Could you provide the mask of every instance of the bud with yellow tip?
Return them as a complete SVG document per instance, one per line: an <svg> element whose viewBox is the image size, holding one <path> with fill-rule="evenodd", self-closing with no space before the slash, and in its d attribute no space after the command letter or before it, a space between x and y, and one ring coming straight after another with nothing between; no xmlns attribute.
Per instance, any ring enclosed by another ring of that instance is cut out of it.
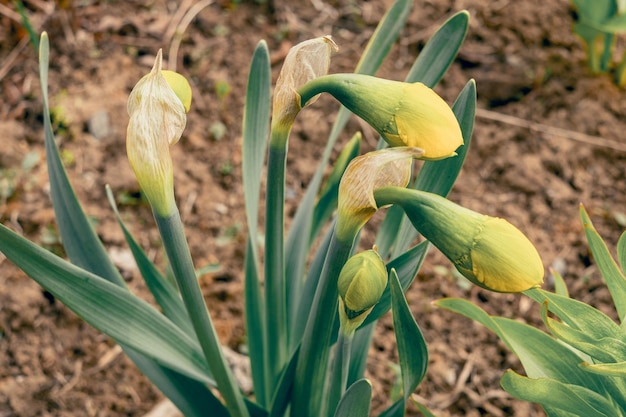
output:
<svg viewBox="0 0 626 417"><path fill-rule="evenodd" d="M130 118L127 130L127 152L129 160L140 186L155 212L161 216L166 217L174 211L175 205L173 185L173 170L169 147L179 141L186 124L186 114L191 102L191 90L188 83L180 74L162 71L162 51L158 52L153 69L136 84L129 96L127 107Z"/></svg>
<svg viewBox="0 0 626 417"><path fill-rule="evenodd" d="M311 97L322 92L329 93L350 110L371 125L385 140L391 146L404 146L424 149L421 159L437 160L456 155L456 149L463 144L462 133L458 122L452 110L444 100L430 88L419 82L410 83L388 80L361 74L333 74L316 79L299 90L303 105Z"/></svg>
<svg viewBox="0 0 626 417"><path fill-rule="evenodd" d="M374 193L376 200L379 204L397 204L401 206L416 229L450 259L461 274L479 287L498 292L520 292L539 286L543 283L544 269L542 261L535 247L521 231L505 220L481 214L460 206L438 195L421 191L395 187L377 189Z"/></svg>
<svg viewBox="0 0 626 417"><path fill-rule="evenodd" d="M339 313L341 328L344 334L350 335L362 324L372 309L379 301L387 284L388 274L384 263L375 248L357 254L348 259L341 271L338 280L339 306Z"/></svg>

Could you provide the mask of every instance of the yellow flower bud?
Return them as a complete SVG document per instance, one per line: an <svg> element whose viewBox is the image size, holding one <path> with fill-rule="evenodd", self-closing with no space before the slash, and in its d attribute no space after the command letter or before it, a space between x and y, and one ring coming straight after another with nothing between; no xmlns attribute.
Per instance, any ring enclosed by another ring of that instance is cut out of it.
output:
<svg viewBox="0 0 626 417"><path fill-rule="evenodd" d="M142 78L133 89L129 96L127 108L130 118L127 130L127 152L129 160L140 186L150 203L154 211L161 216L167 216L173 212L175 205L173 185L173 170L169 147L174 144L180 139L186 123L185 105L169 84L162 72L162 54L159 50L152 71Z"/></svg>
<svg viewBox="0 0 626 417"><path fill-rule="evenodd" d="M375 249L362 252L350 258L343 267L338 278L339 312L341 327L346 334L352 334L363 322L372 309L379 301L387 284L388 274L384 263Z"/></svg>
<svg viewBox="0 0 626 417"><path fill-rule="evenodd" d="M451 260L461 274L480 287L497 292L521 292L531 288L538 287L543 283L544 269L541 259L535 247L521 231L505 220L478 213L460 206L440 196L430 193L402 188L392 187L375 191L376 201L382 204L400 204L417 230Z"/></svg>
<svg viewBox="0 0 626 417"><path fill-rule="evenodd" d="M292 47L286 57L278 78L274 92L272 121L273 125L290 128L299 112L304 106L300 106L300 97L296 91L299 87L316 78L327 74L330 63L331 51L339 49L330 36L325 36L302 42ZM315 102L315 97L310 100L308 104Z"/></svg>
<svg viewBox="0 0 626 417"><path fill-rule="evenodd" d="M391 146L404 146L424 149L423 159L436 160L456 155L456 149L463 144L462 133L458 122L450 107L441 97L428 87L421 83L410 83L387 80L360 74L334 74L316 79L299 90L303 103L312 95L327 92L332 95L345 106L372 126L385 140Z"/></svg>
<svg viewBox="0 0 626 417"><path fill-rule="evenodd" d="M374 190L381 187L396 186L406 187L411 177L412 169L412 158L419 157L422 153L421 149L400 147L398 148L389 148L368 153L353 159L346 169L340 182L338 194L338 213L336 229L337 237L344 241L352 239L355 235L379 208L374 198Z"/></svg>

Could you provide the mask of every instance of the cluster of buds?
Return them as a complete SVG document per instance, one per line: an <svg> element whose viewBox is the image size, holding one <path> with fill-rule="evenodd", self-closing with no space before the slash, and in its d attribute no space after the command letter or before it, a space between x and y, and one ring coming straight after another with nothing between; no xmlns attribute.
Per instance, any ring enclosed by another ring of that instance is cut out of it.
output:
<svg viewBox="0 0 626 417"><path fill-rule="evenodd" d="M411 158L435 160L454 156L457 148L463 145L461 129L451 109L441 97L423 84L392 81L359 74L337 74L327 75L331 53L336 46L329 36L307 41L295 46L289 53L279 77L274 96L272 127L289 131L296 116L303 107L311 103L323 92L329 93L354 113L370 124L393 148L368 154L357 158L350 164L340 184L337 235L346 239L353 237L381 205L398 204L402 206L418 231L442 251L464 276L477 285L494 291L518 292L540 285L543 279L543 265L535 248L521 232L505 220L482 215L461 207L444 198L404 188L412 175ZM141 187L156 213L165 217L174 209L173 174L169 147L178 141L186 124L186 116L191 100L191 90L187 81L180 74L162 70L162 57L159 51L152 71L140 80L131 93L128 103L130 119L127 135L128 157ZM342 286L344 311L363 311L360 305L354 305L351 287ZM367 254L362 257L368 260L375 255Z"/></svg>

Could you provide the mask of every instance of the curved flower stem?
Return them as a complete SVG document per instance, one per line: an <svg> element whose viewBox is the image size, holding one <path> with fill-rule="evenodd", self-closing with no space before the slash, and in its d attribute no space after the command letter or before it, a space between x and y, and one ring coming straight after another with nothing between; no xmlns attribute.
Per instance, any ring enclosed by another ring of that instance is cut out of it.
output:
<svg viewBox="0 0 626 417"><path fill-rule="evenodd" d="M351 239L343 240L338 239L336 234L333 235L312 305L305 330L297 365L291 413L291 417L320 417L324 397L332 331L336 319L338 300L337 280L343 266L349 257L356 232Z"/></svg>
<svg viewBox="0 0 626 417"><path fill-rule="evenodd" d="M199 285L178 209L174 208L173 213L166 217L161 216L154 212L154 216L163 241L166 253L197 337L210 369L214 375L217 384L217 388L224 399L231 416L248 417L249 414L242 395L222 351L218 336L209 314Z"/></svg>
<svg viewBox="0 0 626 417"><path fill-rule="evenodd" d="M298 89L298 93L300 96L300 102L301 108L305 106L307 102L317 95L326 92L331 88L336 85L336 78L337 74L330 75L322 76L309 81Z"/></svg>
<svg viewBox="0 0 626 417"><path fill-rule="evenodd" d="M271 133L268 161L267 182L265 241L265 292L267 345L265 350L266 354L267 373L266 378L266 391L270 396L273 391L282 368L286 362L288 342L286 312L286 298L284 240L284 199L287 140L290 128L283 128L274 126Z"/></svg>
<svg viewBox="0 0 626 417"><path fill-rule="evenodd" d="M332 367L330 371L330 385L328 395L328 408L326 415L330 417L334 416L336 408L346 390L349 370L350 365L351 349L354 332L347 333L340 330L335 349L335 356Z"/></svg>

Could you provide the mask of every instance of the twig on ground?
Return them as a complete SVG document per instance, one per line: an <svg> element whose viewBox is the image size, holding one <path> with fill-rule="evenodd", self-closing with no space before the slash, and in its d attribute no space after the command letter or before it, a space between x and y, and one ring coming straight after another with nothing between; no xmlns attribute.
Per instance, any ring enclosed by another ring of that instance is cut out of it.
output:
<svg viewBox="0 0 626 417"><path fill-rule="evenodd" d="M622 152L626 152L626 144L613 140L560 128L534 122L524 119L484 109L476 108L476 115L477 117L527 129L545 134L551 136L564 138L596 146L603 147Z"/></svg>

